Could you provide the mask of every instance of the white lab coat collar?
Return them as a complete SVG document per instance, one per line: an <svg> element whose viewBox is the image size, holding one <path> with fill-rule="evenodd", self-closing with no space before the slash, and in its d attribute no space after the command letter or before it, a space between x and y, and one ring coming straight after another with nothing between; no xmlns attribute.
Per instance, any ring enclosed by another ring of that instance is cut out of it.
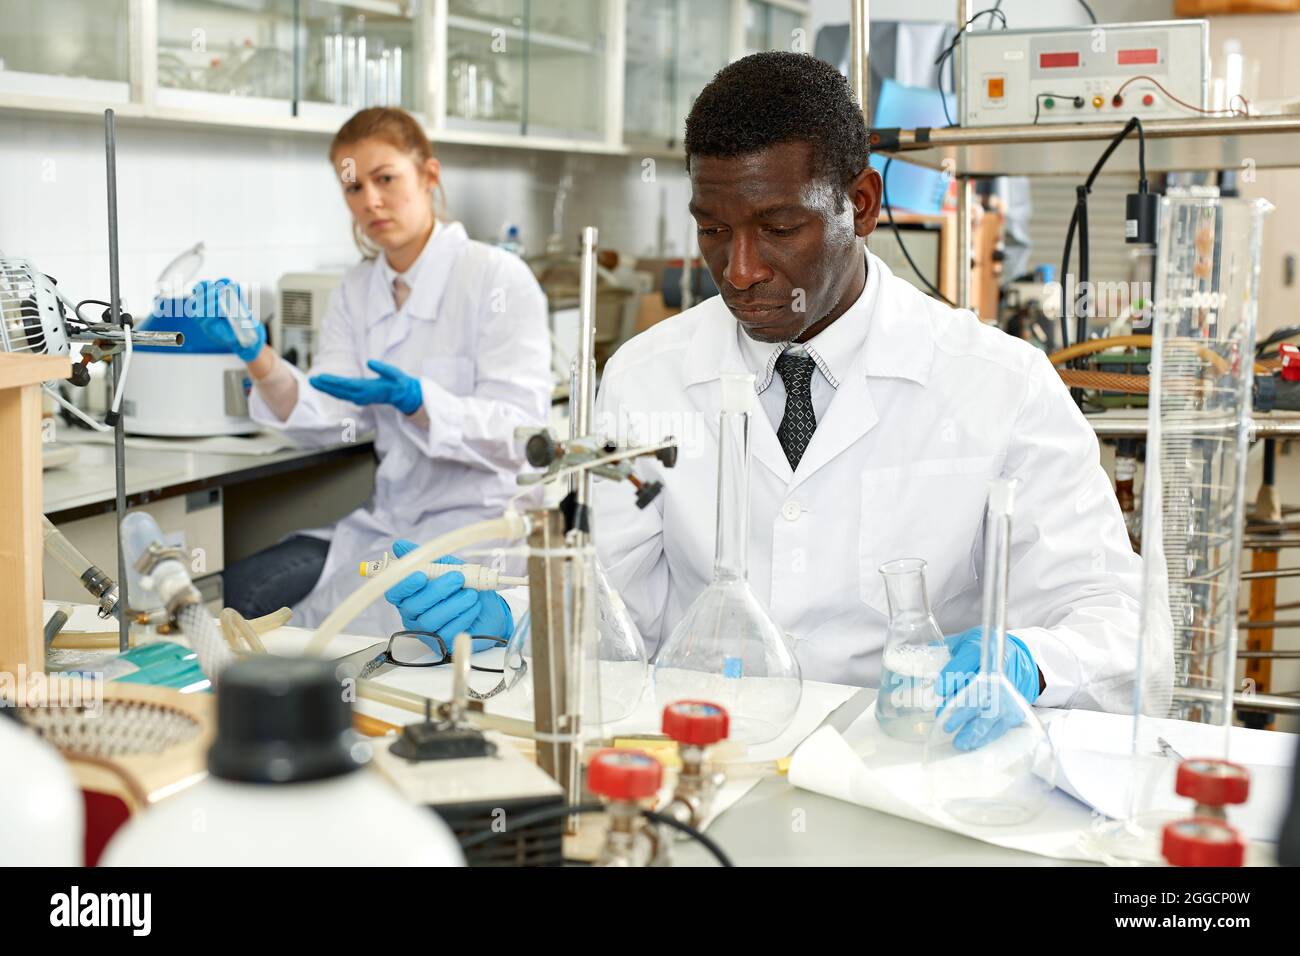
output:
<svg viewBox="0 0 1300 956"><path fill-rule="evenodd" d="M401 314L424 320L434 319L456 259L468 240L464 226L458 222L443 223L439 222L417 259L408 270L401 274L411 291ZM387 308L374 310L368 317L369 324L375 324L395 314L392 290L393 279L399 275L388 263L384 254L374 260L369 296L372 302L387 302Z"/></svg>
<svg viewBox="0 0 1300 956"><path fill-rule="evenodd" d="M927 383L935 346L929 318L903 302L899 287L902 283L878 257L867 251L868 283L853 309L862 309L866 335L853 334L853 324L846 325L845 356L852 356L824 420L819 425L796 471L792 471L770 424L763 415L751 427L755 458L794 488L876 426L879 418L868 388L869 378L905 378L923 386ZM722 372L751 372L736 335L736 321L718 295L702 304L699 322L687 355L684 375L687 388L718 380ZM832 342L828 351L837 352L841 343ZM848 345L850 341L859 343L856 352Z"/></svg>
<svg viewBox="0 0 1300 956"><path fill-rule="evenodd" d="M878 296L880 278L877 270L867 268L864 289L844 313L820 333L805 343L764 343L753 340L745 332L740 322L735 323L739 348L749 367L756 375L755 390L760 394L771 385L778 357L787 350L800 350L813 358L822 374L836 390L850 373L865 344L872 309Z"/></svg>
<svg viewBox="0 0 1300 956"><path fill-rule="evenodd" d="M906 312L897 295L896 283L904 281L897 279L883 261L867 250L868 278L862 294L847 313L807 344L816 347L842 385L855 374L887 378L906 378L922 385L927 384L935 346L930 325L922 316ZM717 380L722 372L752 371L737 337L737 322L718 295L701 304L701 317L688 354L684 373L687 386ZM843 319L859 315L834 332Z"/></svg>

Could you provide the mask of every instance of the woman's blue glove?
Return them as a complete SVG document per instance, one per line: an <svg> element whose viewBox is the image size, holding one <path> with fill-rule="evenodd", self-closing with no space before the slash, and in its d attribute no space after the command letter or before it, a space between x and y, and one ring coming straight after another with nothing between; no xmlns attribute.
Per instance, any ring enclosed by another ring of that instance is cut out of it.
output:
<svg viewBox="0 0 1300 956"><path fill-rule="evenodd" d="M465 588L463 574L453 572L431 579L422 572L414 572L384 593L386 599L398 609L405 629L438 633L444 640L449 650L454 639L461 632L477 637L497 637L507 639L513 634L513 617L505 600L496 591L481 591ZM412 541L398 538L393 545L393 553L400 559L417 547ZM488 641L474 641L475 653L497 645ZM436 560L442 564L464 564L458 558L445 556Z"/></svg>
<svg viewBox="0 0 1300 956"><path fill-rule="evenodd" d="M1019 707L1001 706L995 710L991 699L969 699L971 705L952 708L944 717L944 732L955 734L952 745L959 750L973 750L999 737L1024 719ZM976 627L945 639L952 657L936 679L936 691L944 696L939 711L981 671L982 628ZM1031 704L1038 697L1040 690L1040 676L1038 668L1028 648L1019 638L1007 633L1004 651L1003 672L1014 687Z"/></svg>
<svg viewBox="0 0 1300 956"><path fill-rule="evenodd" d="M255 359L267 342L266 328L250 313L238 286L224 278L213 282L201 281L195 284L186 305L186 313L195 319L208 338L228 349L246 363ZM256 337L251 345L242 346L227 317L227 310L237 310L236 320L247 333Z"/></svg>
<svg viewBox="0 0 1300 956"><path fill-rule="evenodd" d="M407 415L413 414L423 405L423 394L419 379L415 378L388 364L375 360L367 361L367 367L378 374L380 378L366 379L324 374L313 376L308 380L314 387L337 398L359 405L378 404L391 404Z"/></svg>

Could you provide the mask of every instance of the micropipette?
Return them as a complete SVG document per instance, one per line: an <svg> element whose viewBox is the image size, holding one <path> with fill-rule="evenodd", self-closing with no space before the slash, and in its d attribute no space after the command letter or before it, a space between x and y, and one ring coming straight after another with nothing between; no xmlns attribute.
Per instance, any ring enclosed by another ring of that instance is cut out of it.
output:
<svg viewBox="0 0 1300 956"><path fill-rule="evenodd" d="M528 578L504 575L495 569L475 564L453 564L431 563L420 570L432 579L453 572L461 573L465 580L464 587L476 590L497 590L528 585ZM383 571L393 559L386 551L380 560L360 562L359 572L361 577L372 577Z"/></svg>

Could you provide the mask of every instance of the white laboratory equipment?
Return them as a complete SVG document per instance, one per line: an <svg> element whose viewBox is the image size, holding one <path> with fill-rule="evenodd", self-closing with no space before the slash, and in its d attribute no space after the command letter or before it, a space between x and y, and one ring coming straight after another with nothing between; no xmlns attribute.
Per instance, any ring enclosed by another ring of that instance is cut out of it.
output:
<svg viewBox="0 0 1300 956"><path fill-rule="evenodd" d="M719 425L719 461L715 566L712 582L692 604L657 653L654 670L655 695L658 709L684 699L711 701L725 708L730 716L732 738L750 745L773 740L789 726L798 708L802 692L801 670L789 641L749 586L747 571L750 470L749 415L754 403L753 375L723 373Z"/></svg>
<svg viewBox="0 0 1300 956"><path fill-rule="evenodd" d="M330 298L342 280L344 273L339 271L285 273L279 281L277 307L270 321L270 341L278 353L297 367L305 371L310 367L314 358L324 317Z"/></svg>
<svg viewBox="0 0 1300 956"><path fill-rule="evenodd" d="M1057 762L1049 736L1028 702L1008 679L1003 669L1011 544L1011 526L1016 480L996 479L990 483L986 520L984 600L980 672L947 700L937 716L926 741L923 763L930 799L939 810L962 822L983 826L1008 826L1026 822L1039 814L1056 784ZM974 710L977 720L995 722L1005 732L970 750L961 745L964 716Z"/></svg>
<svg viewBox="0 0 1300 956"><path fill-rule="evenodd" d="M0 788L0 863L6 866L80 866L83 861L84 816L81 793L67 764L56 750L17 720L11 720L10 701L0 704L0 751L4 756L5 782Z"/></svg>
<svg viewBox="0 0 1300 956"><path fill-rule="evenodd" d="M259 656L235 664L227 671L217 702L217 735L208 755L208 778L136 815L111 841L102 860L105 866L218 866L222 865L343 866L462 866L463 857L453 834L436 815L409 802L369 767L373 744L352 730L352 709L330 662Z"/></svg>
<svg viewBox="0 0 1300 956"><path fill-rule="evenodd" d="M926 563L920 559L901 559L885 563L878 569L884 581L889 610L889 622L882 657L881 677L875 712L882 729L891 737L920 743L929 736L941 698L935 687L935 680L951 656L940 629L931 612L925 582Z"/></svg>

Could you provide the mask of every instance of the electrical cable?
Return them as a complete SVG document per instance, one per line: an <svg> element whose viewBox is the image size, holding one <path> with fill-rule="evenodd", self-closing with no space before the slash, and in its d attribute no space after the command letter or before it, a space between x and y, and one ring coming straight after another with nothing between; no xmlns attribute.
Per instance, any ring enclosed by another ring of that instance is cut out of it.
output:
<svg viewBox="0 0 1300 956"><path fill-rule="evenodd" d="M909 265L932 294L950 306L956 308L956 304L946 297L921 271L913 259L902 238L901 231L895 221L891 205L888 199L887 184L888 173L892 162L892 157L886 157L884 168L882 172L882 197L885 207L889 224L893 230L900 249Z"/></svg>
<svg viewBox="0 0 1300 956"><path fill-rule="evenodd" d="M1078 95L1054 93L1050 92L1043 92L1036 95L1035 100L1035 112L1032 125L1037 125L1039 119L1042 100L1050 97L1065 100L1070 100L1076 108L1082 108L1085 102L1083 97Z"/></svg>
<svg viewBox="0 0 1300 956"><path fill-rule="evenodd" d="M977 12L959 29L950 42L935 60L936 74L936 85L939 91L944 114L949 126L955 126L948 111L947 98L943 88L943 63L954 55L956 45L962 35L979 17L987 15L991 18L995 15L1000 20L1002 29L1007 29L1007 21L1005 15L996 6ZM955 73L950 83L955 93L956 87Z"/></svg>
<svg viewBox="0 0 1300 956"><path fill-rule="evenodd" d="M1113 95L1118 98L1131 83L1141 80L1146 80L1155 86L1170 100L1185 108L1201 114L1210 115L1226 113L1237 116L1245 116L1249 115L1250 104L1242 94L1234 94L1230 103L1240 99L1242 107L1230 107L1223 109L1205 109L1183 101L1172 93L1153 77L1146 75L1137 75L1125 80Z"/></svg>
<svg viewBox="0 0 1300 956"><path fill-rule="evenodd" d="M106 308L111 308L111 304L105 301L96 299L84 299L74 305L74 312L79 320L87 325L92 324L93 320L86 319L80 312L82 306L90 304L102 305Z"/></svg>
<svg viewBox="0 0 1300 956"><path fill-rule="evenodd" d="M649 820L675 829L689 836L698 842L713 855L722 867L734 867L734 864L718 844L700 830L673 817L650 810L643 810L642 815Z"/></svg>
<svg viewBox="0 0 1300 956"><path fill-rule="evenodd" d="M1145 162L1145 138L1140 118L1132 117L1121 131L1110 142L1092 169L1084 184L1077 193L1076 204L1066 236L1061 274L1061 330L1062 336L1061 349L1070 347L1066 291L1067 285L1065 280L1069 269L1069 261L1073 246L1074 236L1081 223L1081 207L1086 208L1086 197L1105 164L1120 144L1133 130L1137 129L1139 140L1139 193L1148 192ZM1080 241L1081 260L1086 256L1086 236L1081 236ZM1087 262L1081 262L1081 275L1087 273ZM1086 231L1086 210L1082 214L1084 227Z"/></svg>
<svg viewBox="0 0 1300 956"><path fill-rule="evenodd" d="M607 804L593 802L569 806L549 807L515 817L505 830L486 830L460 839L461 850L467 850L493 841L505 835L510 835L526 827L573 815L607 812ZM734 867L733 863L717 843L696 828L668 816L649 810L641 810L642 816L649 820L679 830L698 842L711 853L722 867Z"/></svg>

